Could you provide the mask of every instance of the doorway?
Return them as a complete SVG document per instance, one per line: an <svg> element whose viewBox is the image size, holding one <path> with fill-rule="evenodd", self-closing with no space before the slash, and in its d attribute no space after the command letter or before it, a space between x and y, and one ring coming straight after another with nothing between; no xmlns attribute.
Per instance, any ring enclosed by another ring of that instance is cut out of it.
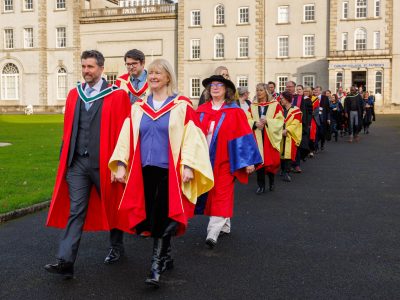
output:
<svg viewBox="0 0 400 300"><path fill-rule="evenodd" d="M353 71L352 74L352 84L358 88L361 86L364 92L365 90L366 92L366 79L367 81L366 75L367 77L366 71Z"/></svg>

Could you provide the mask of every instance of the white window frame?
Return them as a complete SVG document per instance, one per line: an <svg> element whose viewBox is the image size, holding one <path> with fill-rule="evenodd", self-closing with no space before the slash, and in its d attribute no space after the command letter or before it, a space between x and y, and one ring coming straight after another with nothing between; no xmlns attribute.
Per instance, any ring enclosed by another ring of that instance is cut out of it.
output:
<svg viewBox="0 0 400 300"><path fill-rule="evenodd" d="M381 48L381 36L380 31L375 31L374 34L374 41L373 39L374 45L374 49L376 50Z"/></svg>
<svg viewBox="0 0 400 300"><path fill-rule="evenodd" d="M221 25L219 26L225 25L225 8L223 4L219 4L215 6L214 13L214 25Z"/></svg>
<svg viewBox="0 0 400 300"><path fill-rule="evenodd" d="M375 18L377 18L381 17L381 11L382 7L381 4L381 0L375 0L374 7L374 14Z"/></svg>
<svg viewBox="0 0 400 300"><path fill-rule="evenodd" d="M277 10L277 23L280 24L285 24L289 23L290 17L290 9L288 5L283 5L285 6L279 6ZM286 11L286 13L282 13Z"/></svg>
<svg viewBox="0 0 400 300"><path fill-rule="evenodd" d="M245 7L239 7L238 10L238 24L249 24L250 17L249 12L249 7L247 6Z"/></svg>
<svg viewBox="0 0 400 300"><path fill-rule="evenodd" d="M33 28L31 27L26 27L28 28L24 28L24 48L33 48L34 46L34 41Z"/></svg>
<svg viewBox="0 0 400 300"><path fill-rule="evenodd" d="M15 40L14 29L12 28L5 28L4 31L4 49L14 49L15 47Z"/></svg>
<svg viewBox="0 0 400 300"><path fill-rule="evenodd" d="M112 72L106 72L108 73L104 73L107 81L108 83L114 85L118 77L118 73Z"/></svg>
<svg viewBox="0 0 400 300"><path fill-rule="evenodd" d="M55 9L58 10L66 10L66 0L54 0L56 1L55 5Z"/></svg>
<svg viewBox="0 0 400 300"><path fill-rule="evenodd" d="M383 90L383 72L381 71L377 71L375 74L375 94L382 94ZM378 91L378 86L377 84L379 81L380 85L379 89ZM377 80L379 75L380 79L380 81Z"/></svg>
<svg viewBox="0 0 400 300"><path fill-rule="evenodd" d="M191 39L190 42L190 59L193 60L200 60L201 50L201 46L200 39Z"/></svg>
<svg viewBox="0 0 400 300"><path fill-rule="evenodd" d="M343 87L343 72L341 71L339 72L337 72L335 77L335 81L336 91L340 88L338 87ZM340 73L340 79L342 80L338 80L339 76Z"/></svg>
<svg viewBox="0 0 400 300"><path fill-rule="evenodd" d="M315 55L315 35L304 35L303 38L303 56L306 57L314 57ZM308 40L307 42L308 38L311 42L312 40L312 46L311 44L307 44Z"/></svg>
<svg viewBox="0 0 400 300"><path fill-rule="evenodd" d="M201 26L201 15L200 10L192 10L191 12L191 16L190 21L191 19L191 25L192 27L196 27Z"/></svg>
<svg viewBox="0 0 400 300"><path fill-rule="evenodd" d="M348 50L349 50L348 47L348 32L343 32L341 36L342 37L341 50L345 51Z"/></svg>
<svg viewBox="0 0 400 300"><path fill-rule="evenodd" d="M62 26L58 27L56 27L56 48L66 48L67 46L67 31L66 27ZM59 31L62 29L64 29L64 36L60 36L61 32ZM63 41L64 39L64 43Z"/></svg>
<svg viewBox="0 0 400 300"><path fill-rule="evenodd" d="M303 7L303 22L315 22L315 4L305 4ZM307 20L307 9L308 7L312 7L313 8L312 11L312 19Z"/></svg>
<svg viewBox="0 0 400 300"><path fill-rule="evenodd" d="M289 36L278 36L277 42L278 46L278 51L277 56L280 58L285 58L289 57ZM286 40L287 42L287 46L284 45L282 46L287 48L287 50L285 51L283 50L286 50L281 48L281 40ZM284 54L280 54L282 53ZM285 54L286 53L286 55Z"/></svg>
<svg viewBox="0 0 400 300"><path fill-rule="evenodd" d="M214 36L214 59L223 59L225 56L225 39L223 34L221 33L219 33ZM221 39L222 41L222 49L219 49L218 46L221 46L217 44L220 43L221 43ZM221 54L222 52L222 56Z"/></svg>
<svg viewBox="0 0 400 300"><path fill-rule="evenodd" d="M362 28L357 28L354 33L354 49L357 51L362 51L367 49L367 33L366 29ZM356 37L359 36L359 32L360 33L363 32L365 37L365 39L364 43L363 43L358 42L363 40ZM363 47L359 47L362 45L364 45Z"/></svg>
<svg viewBox="0 0 400 300"><path fill-rule="evenodd" d="M237 87L248 87L248 76L244 75L239 75L241 76L237 76Z"/></svg>
<svg viewBox="0 0 400 300"><path fill-rule="evenodd" d="M238 58L248 58L249 56L249 37L238 37Z"/></svg>
<svg viewBox="0 0 400 300"><path fill-rule="evenodd" d="M315 75L311 74L306 74L302 76L302 82L303 86L307 86L312 88L315 87L316 77ZM311 79L312 84L309 84L307 81L307 79Z"/></svg>
<svg viewBox="0 0 400 300"><path fill-rule="evenodd" d="M355 0L355 18L358 19L363 18L367 18L368 14L368 1L366 0Z"/></svg>
<svg viewBox="0 0 400 300"><path fill-rule="evenodd" d="M12 63L8 63L15 67L17 71L17 73L13 73L7 74L9 73L3 73L5 68L8 64L4 65L0 71L1 79L1 85L0 83L1 89L1 99L4 100L18 100L19 98L19 71L18 67L14 64ZM13 83L14 87L15 97L10 97L8 94L8 85L11 81L15 81Z"/></svg>
<svg viewBox="0 0 400 300"><path fill-rule="evenodd" d="M190 77L190 98L200 98L201 94L201 82L200 78L196 77L192 77L191 79ZM195 89L197 90L194 90Z"/></svg>
<svg viewBox="0 0 400 300"><path fill-rule="evenodd" d="M57 100L65 100L67 96L68 92L68 75L67 71L65 67L59 67L57 71Z"/></svg>
<svg viewBox="0 0 400 300"><path fill-rule="evenodd" d="M348 19L349 11L349 3L350 2L346 1L342 3L342 19Z"/></svg>
<svg viewBox="0 0 400 300"><path fill-rule="evenodd" d="M279 93L280 93L286 90L286 84L289 80L289 76L287 75L279 75L281 76L277 76L277 89Z"/></svg>
<svg viewBox="0 0 400 300"><path fill-rule="evenodd" d="M24 0L23 3L24 1L23 6L23 11L33 11L33 0ZM30 8L28 7L29 5L30 7Z"/></svg>
<svg viewBox="0 0 400 300"><path fill-rule="evenodd" d="M3 11L7 13L9 12L13 12L14 10L14 0L3 0Z"/></svg>

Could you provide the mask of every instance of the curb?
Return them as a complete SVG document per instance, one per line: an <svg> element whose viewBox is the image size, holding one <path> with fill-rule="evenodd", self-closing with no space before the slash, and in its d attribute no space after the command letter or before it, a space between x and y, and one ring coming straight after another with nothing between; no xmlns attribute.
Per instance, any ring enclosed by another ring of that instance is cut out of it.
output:
<svg viewBox="0 0 400 300"><path fill-rule="evenodd" d="M0 224L1 224L14 219L30 214L44 209L49 207L50 203L50 201L44 201L46 202L39 203L28 207L15 210L7 213L1 214L0 215Z"/></svg>

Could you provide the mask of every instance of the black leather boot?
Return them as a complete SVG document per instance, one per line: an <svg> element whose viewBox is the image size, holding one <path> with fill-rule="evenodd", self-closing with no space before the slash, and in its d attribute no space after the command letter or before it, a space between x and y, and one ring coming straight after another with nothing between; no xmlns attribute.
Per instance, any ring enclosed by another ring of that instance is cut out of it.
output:
<svg viewBox="0 0 400 300"><path fill-rule="evenodd" d="M272 191L275 189L274 178L275 175L272 173L268 173L269 183L269 190Z"/></svg>
<svg viewBox="0 0 400 300"><path fill-rule="evenodd" d="M165 251L163 251L162 263L161 272L162 273L167 270L169 270L173 268L174 261L171 255L172 248L171 247L171 238L176 235L176 232L178 227L178 223L174 221L172 221L167 227L164 233L163 238L163 246L165 249Z"/></svg>
<svg viewBox="0 0 400 300"><path fill-rule="evenodd" d="M151 268L149 276L146 278L145 283L149 285L151 285L158 288L162 265L162 257L163 239L161 238L154 238L153 248L153 252L151 262Z"/></svg>

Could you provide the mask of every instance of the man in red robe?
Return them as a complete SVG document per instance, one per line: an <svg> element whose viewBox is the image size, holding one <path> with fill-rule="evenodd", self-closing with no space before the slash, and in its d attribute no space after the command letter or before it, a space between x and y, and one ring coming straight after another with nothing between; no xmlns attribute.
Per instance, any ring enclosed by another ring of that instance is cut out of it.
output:
<svg viewBox="0 0 400 300"><path fill-rule="evenodd" d="M66 102L64 121L63 139L60 155L60 161L54 190L47 221L47 226L66 228L62 235L57 256L57 264L49 264L44 267L48 272L62 274L66 278L73 278L74 266L83 230L110 230L111 250L104 263L110 263L119 259L123 252L122 231L115 229L119 227L117 215L118 205L124 186L120 183L111 183L111 174L107 166L124 120L129 115L130 109L129 97L126 92L114 86L110 86L101 76L104 68L104 56L95 49L81 53L82 75L85 80L85 84L80 84L69 92Z"/></svg>

